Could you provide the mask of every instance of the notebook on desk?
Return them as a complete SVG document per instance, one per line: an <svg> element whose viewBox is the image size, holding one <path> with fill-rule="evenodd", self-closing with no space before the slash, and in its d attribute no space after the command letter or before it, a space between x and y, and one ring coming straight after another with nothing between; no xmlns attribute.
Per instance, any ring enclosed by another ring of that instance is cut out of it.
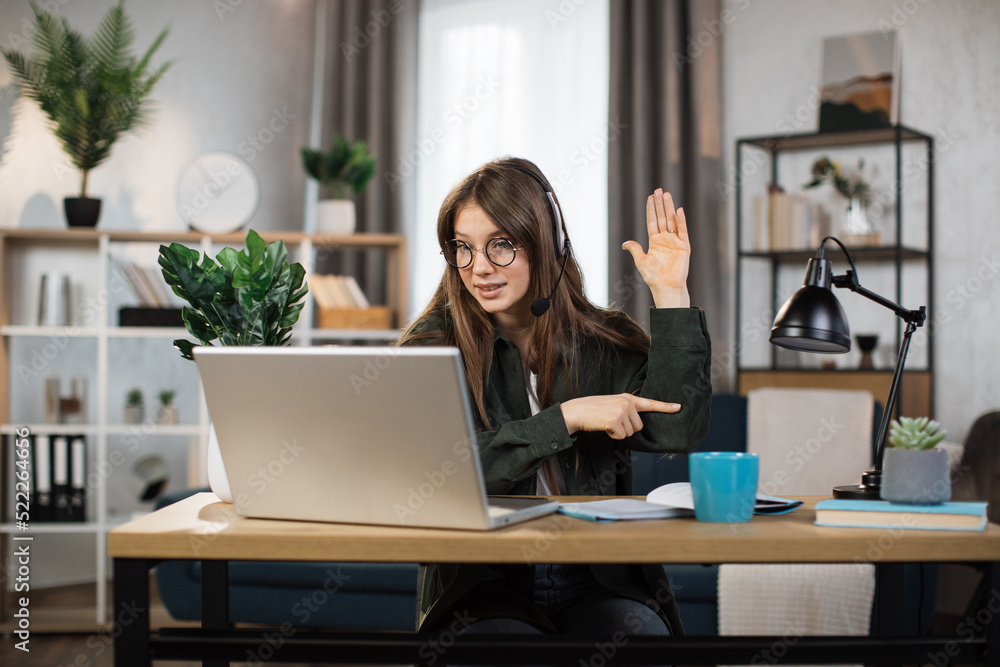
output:
<svg viewBox="0 0 1000 667"><path fill-rule="evenodd" d="M487 498L477 447L471 408L458 349L439 347L197 347L194 352L237 512L247 517L486 530L552 513L559 503L539 498Z"/></svg>

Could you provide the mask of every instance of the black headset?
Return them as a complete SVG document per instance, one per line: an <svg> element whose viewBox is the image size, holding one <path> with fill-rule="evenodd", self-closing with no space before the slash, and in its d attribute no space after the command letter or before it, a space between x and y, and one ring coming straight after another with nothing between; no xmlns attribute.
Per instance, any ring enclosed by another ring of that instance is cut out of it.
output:
<svg viewBox="0 0 1000 667"><path fill-rule="evenodd" d="M505 166L522 171L530 176L541 186L547 197L553 214L553 235L556 260L562 258L562 266L558 277L551 294L547 297L542 297L533 301L530 307L531 313L537 317L547 312L563 275L569 256L569 242L563 232L562 218L558 204L554 194L539 175L529 169L510 163L501 163Z"/></svg>
<svg viewBox="0 0 1000 667"><path fill-rule="evenodd" d="M541 186L547 197L553 214L553 234L555 253L556 258L559 259L568 251L568 242L563 232L562 218L557 201L553 192L539 175L529 169L505 162L504 166L516 169L529 175Z"/></svg>

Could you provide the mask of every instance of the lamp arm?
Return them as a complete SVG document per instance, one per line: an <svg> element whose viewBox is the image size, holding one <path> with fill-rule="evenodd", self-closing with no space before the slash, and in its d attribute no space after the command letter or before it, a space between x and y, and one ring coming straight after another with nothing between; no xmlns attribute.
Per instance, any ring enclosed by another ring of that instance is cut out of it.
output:
<svg viewBox="0 0 1000 667"><path fill-rule="evenodd" d="M892 311L907 323L913 323L918 327L923 325L926 319L926 310L923 306L916 310L909 310L890 300L861 286L858 281L856 274L853 270L849 270L845 275L833 277L832 283L835 287L848 289L865 297Z"/></svg>
<svg viewBox="0 0 1000 667"><path fill-rule="evenodd" d="M899 351L887 401L882 417L878 433L874 472L880 480L888 430L897 396L903 368L908 351L911 336L921 323L908 320ZM924 311L922 307L920 312Z"/></svg>

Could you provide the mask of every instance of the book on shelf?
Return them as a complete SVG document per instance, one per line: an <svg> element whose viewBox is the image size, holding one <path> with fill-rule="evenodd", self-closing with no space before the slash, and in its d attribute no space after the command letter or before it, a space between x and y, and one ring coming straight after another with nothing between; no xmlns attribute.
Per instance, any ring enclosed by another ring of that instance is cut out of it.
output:
<svg viewBox="0 0 1000 667"><path fill-rule="evenodd" d="M319 306L323 309L366 309L370 307L370 303L357 282L354 276L326 275L315 274L310 277L310 287Z"/></svg>
<svg viewBox="0 0 1000 667"><path fill-rule="evenodd" d="M984 531L987 521L987 502L947 502L935 505L915 505L894 503L878 500L827 499L817 503L815 524L819 526L842 527L893 528L935 530L953 530Z"/></svg>
<svg viewBox="0 0 1000 667"><path fill-rule="evenodd" d="M132 262L122 262L122 269L141 305L145 307L156 308L168 308L173 306L168 288L158 268L142 266Z"/></svg>
<svg viewBox="0 0 1000 667"><path fill-rule="evenodd" d="M86 521L86 440L81 434L71 437L70 444L69 461L70 465L69 476L70 480L68 497L69 505L68 520L82 522Z"/></svg>
<svg viewBox="0 0 1000 667"><path fill-rule="evenodd" d="M32 522L49 522L53 520L51 459L51 443L48 435L31 435L31 458L33 474L33 489L30 513Z"/></svg>
<svg viewBox="0 0 1000 667"><path fill-rule="evenodd" d="M31 434L29 438L31 471L30 520L34 523L69 522L84 522L86 518L86 439L83 435L47 434Z"/></svg>
<svg viewBox="0 0 1000 667"><path fill-rule="evenodd" d="M753 251L776 251L814 249L824 237L829 233L829 216L824 214L821 208L802 193L790 193L776 185L770 185L767 198L755 197L753 203L752 240Z"/></svg>
<svg viewBox="0 0 1000 667"><path fill-rule="evenodd" d="M567 503L560 503L559 512L572 517L598 522L625 520L640 520L694 517L694 503L690 482L678 482L664 485L652 490L645 499L615 498L604 500ZM778 514L790 511L801 505L802 501L787 499L757 493L754 514Z"/></svg>
<svg viewBox="0 0 1000 667"><path fill-rule="evenodd" d="M51 438L52 450L52 482L53 504L53 521L62 522L70 520L70 501L69 470L70 466L69 451L69 439L64 435L56 435Z"/></svg>

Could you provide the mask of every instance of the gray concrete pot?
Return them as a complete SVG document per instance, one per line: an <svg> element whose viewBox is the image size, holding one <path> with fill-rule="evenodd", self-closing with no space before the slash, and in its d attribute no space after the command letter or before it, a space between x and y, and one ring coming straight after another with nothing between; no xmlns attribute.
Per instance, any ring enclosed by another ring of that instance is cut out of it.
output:
<svg viewBox="0 0 1000 667"><path fill-rule="evenodd" d="M889 447L884 452L881 498L890 502L925 505L939 504L950 500L951 494L949 462L947 452L941 449L917 450L900 449Z"/></svg>

